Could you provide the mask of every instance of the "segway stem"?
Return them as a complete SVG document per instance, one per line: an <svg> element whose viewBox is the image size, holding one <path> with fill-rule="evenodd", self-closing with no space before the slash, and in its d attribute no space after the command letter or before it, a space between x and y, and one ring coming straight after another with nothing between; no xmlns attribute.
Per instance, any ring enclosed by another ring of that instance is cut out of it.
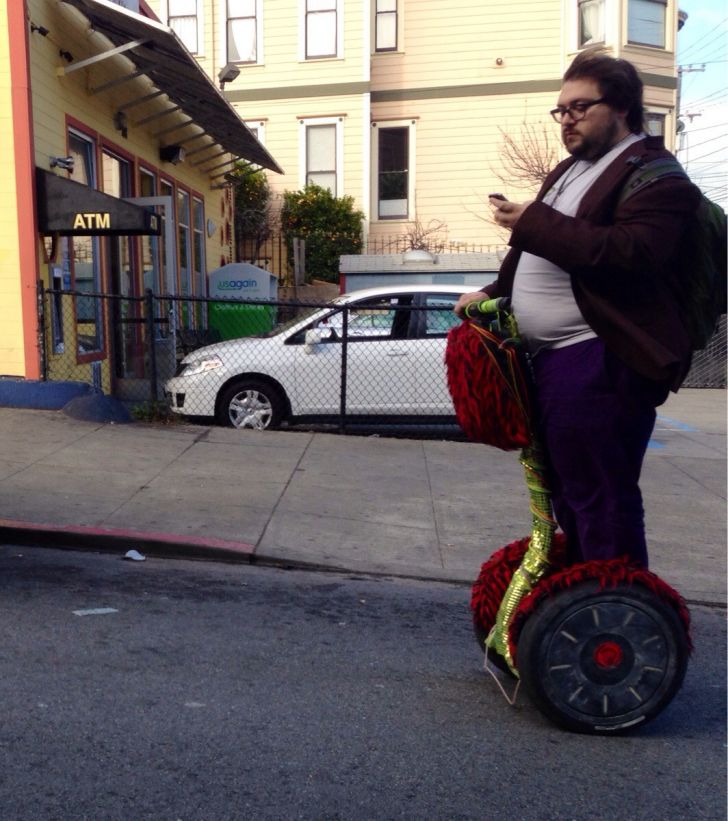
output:
<svg viewBox="0 0 728 821"><path fill-rule="evenodd" d="M549 553L557 525L554 519L551 501L551 493L547 483L544 450L531 428L531 443L521 451L520 462L524 469L526 483L530 498L530 508L532 516L532 531L528 548L519 567L515 572L501 602L495 622L485 644L503 657L514 675L519 676L510 651L508 636L511 622L520 602L543 576L549 566ZM510 311L510 300L506 298L496 298L470 303L465 308L465 315L469 318L476 318L496 324L499 328L508 332L514 344L518 344L519 339L516 319Z"/></svg>
<svg viewBox="0 0 728 821"><path fill-rule="evenodd" d="M510 651L508 636L511 622L521 601L544 575L549 565L549 554L557 524L553 517L550 491L545 478L545 464L543 451L534 437L532 444L521 451L520 462L524 469L526 483L529 493L532 518L532 531L528 548L520 565L513 575L499 607L495 623L486 641L487 645L503 657L514 675L519 675Z"/></svg>

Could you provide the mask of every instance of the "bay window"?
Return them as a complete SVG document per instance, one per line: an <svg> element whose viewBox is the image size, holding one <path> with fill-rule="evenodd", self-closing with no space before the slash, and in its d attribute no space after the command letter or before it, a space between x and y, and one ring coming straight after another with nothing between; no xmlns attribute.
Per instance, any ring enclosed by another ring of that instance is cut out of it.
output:
<svg viewBox="0 0 728 821"><path fill-rule="evenodd" d="M582 47L597 43L605 42L605 0L579 0L578 5L578 47Z"/></svg>
<svg viewBox="0 0 728 821"><path fill-rule="evenodd" d="M627 38L629 43L664 48L665 44L666 20L666 0L628 0L628 34Z"/></svg>

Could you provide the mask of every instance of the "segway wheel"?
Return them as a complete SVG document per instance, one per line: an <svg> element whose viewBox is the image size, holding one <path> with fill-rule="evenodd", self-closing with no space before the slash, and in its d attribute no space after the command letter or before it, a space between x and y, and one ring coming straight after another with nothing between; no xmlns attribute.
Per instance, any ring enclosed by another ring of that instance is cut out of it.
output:
<svg viewBox="0 0 728 821"><path fill-rule="evenodd" d="M529 617L522 629L517 646L517 663L524 689L543 714L566 730L594 734L615 734L645 723L660 713L670 702L681 686L686 670L689 651L688 637L675 609L638 583L602 589L597 581L586 581L563 590L543 602Z"/></svg>

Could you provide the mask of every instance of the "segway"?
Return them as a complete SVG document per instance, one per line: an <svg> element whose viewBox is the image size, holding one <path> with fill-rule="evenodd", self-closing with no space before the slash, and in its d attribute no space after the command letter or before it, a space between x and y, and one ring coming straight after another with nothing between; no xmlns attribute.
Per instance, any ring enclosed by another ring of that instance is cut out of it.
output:
<svg viewBox="0 0 728 821"><path fill-rule="evenodd" d="M471 440L509 450L519 449L530 499L532 534L498 550L484 563L472 589L471 604L476 638L485 655L485 663L512 704L520 683L537 708L564 729L591 734L616 734L646 723L668 705L682 685L691 648L689 612L681 595L651 571L631 562L628 557L574 564L567 562L565 536L556 531L547 479L546 455L535 431L529 358L521 343L507 298L468 304L464 322L450 330L446 353L448 383L459 423ZM512 698L500 681L506 676L518 681Z"/></svg>

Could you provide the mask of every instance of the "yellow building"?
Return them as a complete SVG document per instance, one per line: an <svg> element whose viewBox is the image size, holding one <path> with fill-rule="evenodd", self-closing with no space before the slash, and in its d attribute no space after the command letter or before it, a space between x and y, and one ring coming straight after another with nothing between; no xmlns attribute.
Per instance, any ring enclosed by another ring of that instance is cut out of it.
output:
<svg viewBox="0 0 728 821"><path fill-rule="evenodd" d="M439 238L453 244L503 245L506 239L485 217L488 192L502 191L515 200L528 198L534 184L516 184L505 146L508 137L527 155L548 156L548 142L560 159L559 129L547 113L555 104L564 70L581 47L603 42L613 54L631 60L643 74L650 131L664 134L668 148L673 148L675 129L677 7L674 0L532 0L523 3L471 0L444 3L431 0L149 0L160 18L175 29L208 74L214 78L228 66L225 93L287 172L270 180L274 191L298 190L308 182L323 184L338 194L350 194L366 215L369 239L391 237L441 224Z"/></svg>
<svg viewBox="0 0 728 821"><path fill-rule="evenodd" d="M144 0L11 0L0 12L0 194L3 204L0 220L0 374L34 379L67 377L89 381L89 372L105 391L123 395L123 383L148 378L137 303L148 288L156 293L207 296L207 273L233 260L233 202L224 175L240 160L278 172L278 165L169 28L158 22ZM195 308L181 304L178 322L190 322ZM52 298L38 300L39 287L57 292ZM111 294L106 301L84 294ZM76 295L64 301L65 290Z"/></svg>

